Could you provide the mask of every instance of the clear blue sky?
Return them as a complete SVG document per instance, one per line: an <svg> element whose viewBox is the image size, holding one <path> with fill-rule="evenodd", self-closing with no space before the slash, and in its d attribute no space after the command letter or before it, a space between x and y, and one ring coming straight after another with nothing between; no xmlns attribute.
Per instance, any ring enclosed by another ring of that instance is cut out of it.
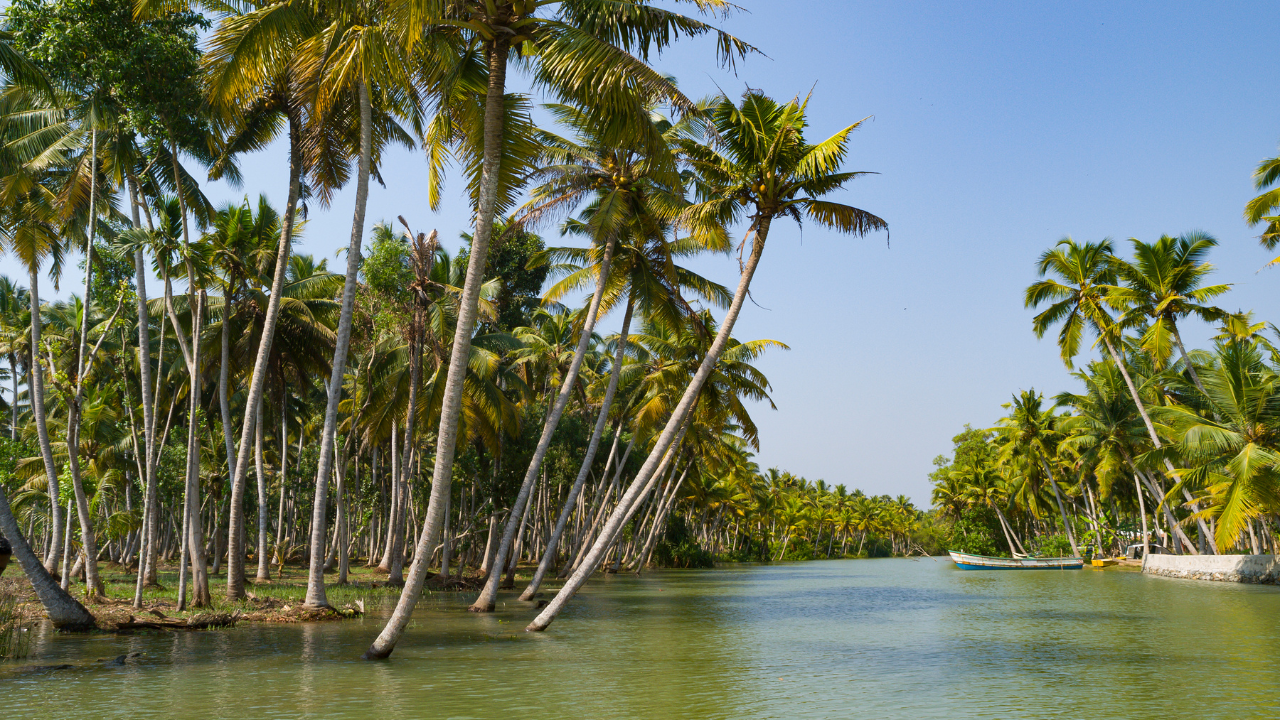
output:
<svg viewBox="0 0 1280 720"><path fill-rule="evenodd" d="M906 494L927 506L930 464L965 422L989 427L1013 392L1032 387L1051 395L1072 385L1051 340L1036 341L1020 299L1038 254L1061 237L1143 239L1200 228L1219 238L1217 281L1236 284L1221 304L1279 322L1280 270L1257 272L1271 257L1240 218L1257 161L1276 154L1280 133L1280 99L1273 90L1277 65L1271 35L1280 22L1280 6L1200 3L957 3L740 0L748 11L721 24L766 53L741 63L736 74L716 68L709 41L690 40L656 61L691 97L754 86L780 98L812 91L811 134L825 136L862 117L873 116L853 138L850 168L880 172L854 184L841 198L889 221L893 247L886 249L884 234L857 240L776 222L748 305L734 333L741 338L774 338L792 346L763 359L778 410L756 409L762 440L759 463L877 494ZM383 167L386 189L373 184L369 222L404 214L417 229L437 228L448 243L466 226L469 210L456 192L439 215L425 209L422 156L407 151ZM245 159L245 188L210 187L217 202L263 192L281 204L285 183L282 146ZM345 192L328 211L314 207L302 250L330 258L347 241L353 192ZM730 286L736 282L737 261L718 257L696 262L697 269ZM1187 339L1203 344L1209 328L1191 325ZM0 272L25 278L11 259L4 258ZM68 275L62 295L77 281Z"/></svg>

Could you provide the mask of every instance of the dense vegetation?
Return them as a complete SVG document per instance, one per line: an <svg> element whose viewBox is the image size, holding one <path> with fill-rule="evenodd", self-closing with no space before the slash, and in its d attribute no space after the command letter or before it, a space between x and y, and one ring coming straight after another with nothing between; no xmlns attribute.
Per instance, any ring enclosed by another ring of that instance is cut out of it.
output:
<svg viewBox="0 0 1280 720"><path fill-rule="evenodd" d="M600 566L700 565L715 557L756 559L913 551L909 528L919 516L906 500L870 499L774 472L762 475L749 458L760 442L747 403L768 401L769 382L752 363L782 342L731 337L774 218L812 223L857 236L887 228L883 219L829 197L861 174L844 169L852 125L815 144L807 138L806 100L776 102L759 91L693 102L645 61L684 34L712 36L721 62L734 63L754 48L698 19L644 1L272 0L237 5L115 0L18 0L9 8L0 53L9 82L0 101L0 221L4 250L21 261L29 276L0 284L0 352L7 369L0 527L54 623L65 627L92 626L93 616L67 591L74 580L94 600L106 591L98 565L105 560L136 571L135 607L164 565L178 568L178 606L206 607L219 572L229 601L244 599L249 575L265 582L292 560L307 566L306 606L327 607L326 581L345 583L353 561L375 566L403 588L397 610L366 656L386 658L399 638L428 576L479 575L484 585L472 610L492 611L498 587L522 559L538 566L522 597L531 600L550 571L568 579L529 629L542 630ZM457 255L404 221L367 223L368 183L391 152L425 152L424 200L437 209L447 169L458 168L475 221ZM289 180L279 207L262 198L215 208L201 189L206 179L249 184L237 161L282 139ZM296 251L310 205L325 207L349 183L356 187L345 269ZM742 278L733 290L686 269L690 256L736 251ZM65 301L42 302L39 289L77 255L85 259L83 292ZM555 127L534 126L530 91L513 91L515 73L544 96ZM721 0L698 0L695 15L715 18L735 9ZM607 312L622 313L621 332L602 338L595 324ZM548 230L576 242L548 248ZM742 224L749 232L736 247L728 231Z"/></svg>
<svg viewBox="0 0 1280 720"><path fill-rule="evenodd" d="M1140 544L1174 553L1275 552L1280 488L1280 350L1269 338L1280 331L1246 313L1230 313L1215 304L1231 286L1206 282L1213 269L1207 258L1217 240L1200 232L1150 241L1131 239L1132 257L1117 256L1112 241L1080 242L1067 238L1045 252L1037 264L1041 280L1026 289L1026 307L1038 309L1033 328L1039 337L1055 329L1062 359L1070 369L1090 337L1101 354L1074 373L1081 387L1048 399L1031 389L1014 395L998 425L986 431L969 428L955 438L954 457L935 460L933 500L940 522L951 529L952 548L991 555L1038 553L1123 552L1127 545ZM1268 223L1261 241L1270 250L1279 238L1273 213L1280 204L1280 192L1271 189L1250 203L1245 217L1254 224ZM1189 318L1217 327L1209 349L1186 349L1181 332ZM1254 176L1260 190L1275 184L1280 159L1264 161Z"/></svg>

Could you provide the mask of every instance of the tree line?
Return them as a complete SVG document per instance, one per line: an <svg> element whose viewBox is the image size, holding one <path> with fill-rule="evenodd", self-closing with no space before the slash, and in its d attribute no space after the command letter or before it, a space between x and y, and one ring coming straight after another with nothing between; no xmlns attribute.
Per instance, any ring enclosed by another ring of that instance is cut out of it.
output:
<svg viewBox="0 0 1280 720"><path fill-rule="evenodd" d="M835 545L839 501L802 513L753 512L697 494L745 467L759 439L745 403L768 400L769 383L752 362L780 342L731 336L775 218L806 221L856 237L888 228L882 218L828 197L863 174L845 169L854 123L817 143L806 138L808 98L779 102L757 90L693 101L647 60L683 35L713 37L719 62L732 65L756 49L709 23L736 8L719 0L700 0L687 16L638 0L308 0L268 0L239 4L104 0L17 0L6 13L0 55L7 82L0 100L0 224L4 249L27 268L26 286L7 279L0 288L0 320L10 391L0 527L55 625L91 627L94 617L67 590L81 576L89 596L103 593L98 563L104 558L137 568L136 606L162 563L177 562L180 606L209 604L213 574L224 572L226 599L243 599L251 560L261 580L292 558L308 565L307 607L326 607L326 569L345 581L353 557L375 564L404 586L396 609L365 657L387 658L404 630L430 571L447 578L474 567L485 579L472 611L489 612L520 557L539 563L525 599L554 571L566 580L528 628L543 631L605 560L635 566L680 545L669 519L721 555L752 535L765 546ZM366 219L369 184L390 152L423 152L425 205L438 210L449 171L459 171L475 222L460 251L450 255L435 232ZM280 139L288 172L282 208L260 199L214 207L201 187L210 180L246 184L238 162ZM324 207L354 182L352 226L343 269L297 251L310 206ZM730 290L686 268L688 257L736 251L741 279ZM51 304L40 299L42 277L55 282L78 253L85 273L81 295ZM554 128L533 123L533 91L545 96ZM595 331L602 315L621 310L622 329L606 338ZM581 243L548 248L539 233L550 228ZM874 531L869 527L840 530L841 547Z"/></svg>

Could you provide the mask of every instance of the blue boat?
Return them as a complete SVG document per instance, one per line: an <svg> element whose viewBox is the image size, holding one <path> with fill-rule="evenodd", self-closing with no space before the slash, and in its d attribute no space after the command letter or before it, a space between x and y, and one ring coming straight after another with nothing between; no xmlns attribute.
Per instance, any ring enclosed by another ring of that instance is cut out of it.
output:
<svg viewBox="0 0 1280 720"><path fill-rule="evenodd" d="M992 557L949 551L950 556L956 564L957 568L964 570L1043 570L1047 569L1068 570L1079 570L1083 568L1083 557L1061 557L1053 558L1019 557L1010 558Z"/></svg>

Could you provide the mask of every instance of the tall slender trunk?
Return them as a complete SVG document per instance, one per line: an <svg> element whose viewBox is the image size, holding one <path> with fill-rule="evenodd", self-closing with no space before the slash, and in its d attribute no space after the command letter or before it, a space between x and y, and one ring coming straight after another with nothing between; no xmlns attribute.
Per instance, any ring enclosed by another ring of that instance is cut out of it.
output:
<svg viewBox="0 0 1280 720"><path fill-rule="evenodd" d="M576 349L568 370L565 374L559 393L544 423L542 433L523 480L513 511L507 522L498 550L496 567L491 569L490 575L477 599L468 609L473 612L491 612L495 606L501 571L508 557L517 528L523 521L523 509L539 472L561 417L570 399L591 339L608 278L616 242L612 234L606 241L595 290L587 312ZM582 479L575 481L575 488L580 489ZM566 508L566 517L573 507L570 503ZM581 470L578 477L583 478Z"/></svg>
<svg viewBox="0 0 1280 720"><path fill-rule="evenodd" d="M228 473L228 485L234 485L233 471L236 455L232 431L232 419L229 396L229 380L231 337L231 321L233 314L237 281L237 274L233 271L228 281L223 298L219 377L218 390L222 429ZM246 414L256 411L251 408L246 408ZM257 410L260 418L260 403Z"/></svg>
<svg viewBox="0 0 1280 720"><path fill-rule="evenodd" d="M155 499L155 414L151 375L149 312L147 305L146 279L148 275L142 248L137 248L133 258L137 301L138 353L140 388L143 415L144 449L142 460L142 479L144 486L143 519L139 552L138 572L133 605L136 609L141 607L142 591L145 579L145 557L149 543L153 542L150 528ZM128 180L133 227L140 227L139 199L136 181L130 173Z"/></svg>
<svg viewBox="0 0 1280 720"><path fill-rule="evenodd" d="M617 342L609 381L589 444L573 486L570 491L533 578L519 598L524 601L530 601L537 592L555 557L558 545L569 518L572 514L597 452L604 429L607 425L609 412L618 383L634 307L634 297L629 295L622 326Z"/></svg>
<svg viewBox="0 0 1280 720"><path fill-rule="evenodd" d="M272 285L264 318L262 332L245 405L246 409L233 475L228 530L228 557L226 595L227 599L241 599L245 597L244 494L255 416L249 409L255 408L264 390L274 332L278 319L284 282L288 266L295 213L300 190L301 160L301 120L295 116L296 111L289 110L289 186L287 203L281 219L281 230Z"/></svg>
<svg viewBox="0 0 1280 720"><path fill-rule="evenodd" d="M98 575L96 535L81 472L79 438L85 373L90 360L86 356L88 341L89 319L92 305L91 296L93 272L93 244L96 238L97 146L96 131L91 134L89 226L85 256L85 276L83 306L77 343L76 373L73 394L68 403L68 420L67 437L68 464L71 472L73 493L80 526L82 547L86 560L86 596L101 595L103 588Z"/></svg>
<svg viewBox="0 0 1280 720"><path fill-rule="evenodd" d="M259 409L259 415L255 422L256 426L256 443L259 447L255 449L257 460L256 484L258 517L257 540L257 556L258 564L255 577L255 581L266 581L270 579L269 553L267 540L269 529L269 512L265 479L265 474L261 466L262 418ZM282 431L280 447L281 465L287 464L288 445L287 436L284 432L287 428L287 413L283 412L287 405L287 391L282 399ZM260 399L259 408L263 405Z"/></svg>
<svg viewBox="0 0 1280 720"><path fill-rule="evenodd" d="M1126 365L1109 338L1104 337L1105 345L1121 373L1147 429L1150 439L1157 450L1163 447L1146 408L1128 371ZM1197 522L1201 532L1201 536L1207 539L1213 554L1218 554L1218 550L1213 538L1203 520L1197 517ZM1181 479L1169 459L1165 458L1164 463L1167 471L1177 484L1181 484ZM1193 512L1199 513L1198 503L1192 502ZM1187 500L1191 501L1193 497L1184 489L1184 494Z"/></svg>
<svg viewBox="0 0 1280 720"><path fill-rule="evenodd" d="M45 566L49 573L56 573L61 558L63 541L62 534L63 519L59 493L58 474L54 460L46 421L45 404L44 370L40 358L42 322L40 312L38 265L33 265L29 270L29 298L31 306L31 369L29 383L29 402L36 425L38 441L44 463L51 510L50 519L50 529L51 541L46 549Z"/></svg>
<svg viewBox="0 0 1280 720"><path fill-rule="evenodd" d="M310 566L305 604L312 607L328 606L324 585L324 549L328 491L333 460L338 408L341 397L350 340L355 293L357 287L369 186L371 154L371 106L368 88L364 82L356 81L360 112L360 148L354 216L347 256L347 268L342 297L342 303L330 378L315 487L312 521Z"/></svg>
<svg viewBox="0 0 1280 720"><path fill-rule="evenodd" d="M421 593L432 552L438 541L443 523L444 498L451 492L451 482L466 365L470 353L472 336L492 232L500 174L505 104L505 79L509 49L505 37L487 43L486 53L489 70L485 104L483 139L483 156L476 221L466 279L459 305L455 334L442 402L431 494L409 578L391 618L363 656L367 659L384 659L389 657L407 625Z"/></svg>
<svg viewBox="0 0 1280 720"><path fill-rule="evenodd" d="M729 309L712 345L671 416L637 476L607 522L601 535L583 562L551 601L526 629L533 631L544 631L593 572L608 549L609 539L618 531L630 505L642 492L678 434L693 406L700 391L712 372L726 346L747 294L751 280L762 255L772 218L766 214L754 223L755 234L750 255L742 270L740 281Z"/></svg>

